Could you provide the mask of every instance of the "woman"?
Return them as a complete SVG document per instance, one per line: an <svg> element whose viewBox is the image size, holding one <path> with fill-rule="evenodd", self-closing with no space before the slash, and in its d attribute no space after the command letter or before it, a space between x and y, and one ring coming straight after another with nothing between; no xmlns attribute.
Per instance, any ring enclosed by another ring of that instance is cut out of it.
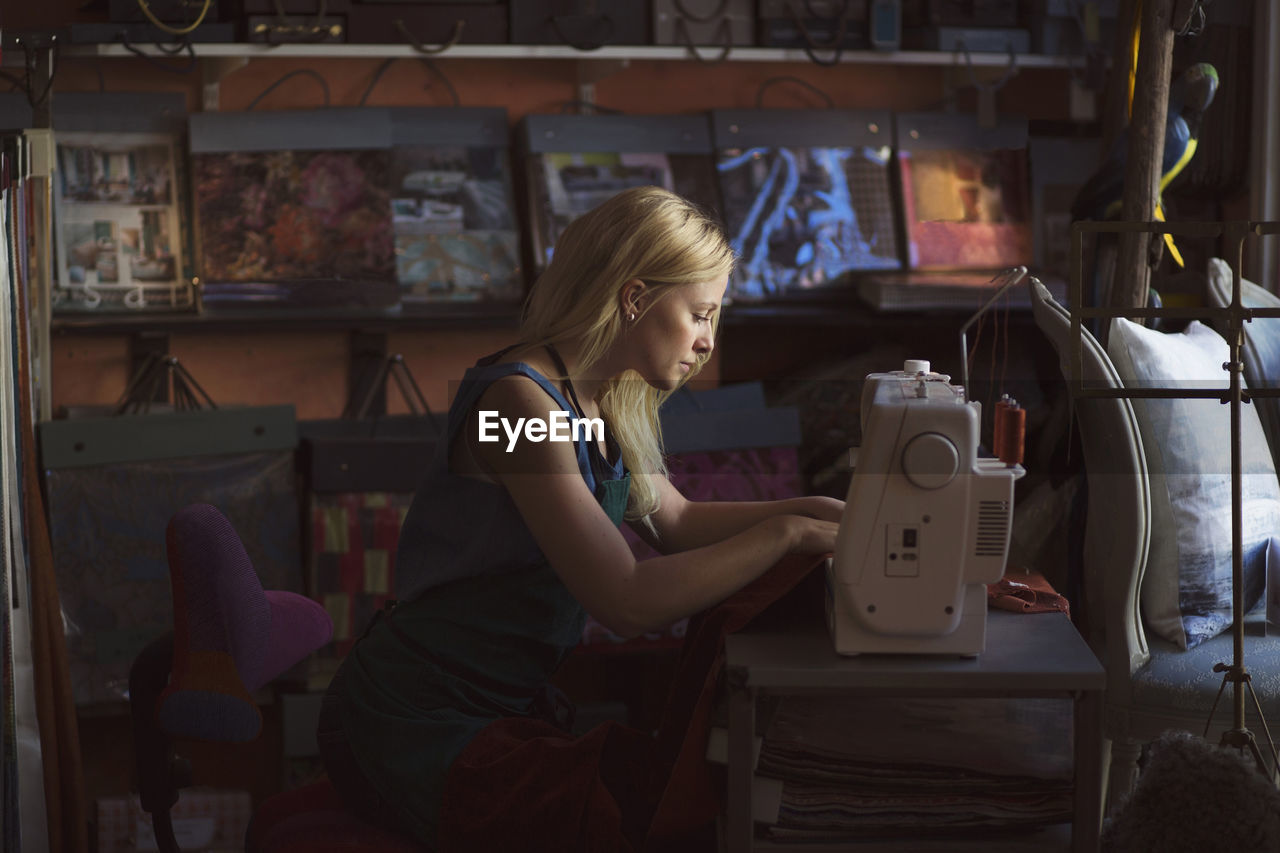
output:
<svg viewBox="0 0 1280 853"><path fill-rule="evenodd" d="M683 498L666 477L657 417L659 404L709 359L733 255L717 225L687 200L650 186L624 191L567 226L552 261L529 295L518 345L485 359L466 373L450 410L449 429L404 521L396 567L397 606L376 620L342 665L326 696L319 729L321 751L331 780L350 808L376 824L398 827L433 845L445 773L464 746L483 728L501 716L549 715L545 700L547 680L581 635L587 613L623 637L659 628L723 600L789 554L818 555L832 550L842 502L821 497L753 503L692 503ZM637 562L617 526L625 520L664 556ZM603 434L582 430L556 441L553 420L603 420Z"/></svg>

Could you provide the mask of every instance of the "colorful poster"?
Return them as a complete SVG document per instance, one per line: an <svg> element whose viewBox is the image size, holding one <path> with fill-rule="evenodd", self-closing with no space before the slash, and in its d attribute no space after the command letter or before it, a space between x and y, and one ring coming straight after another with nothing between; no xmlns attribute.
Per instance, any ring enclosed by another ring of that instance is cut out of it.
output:
<svg viewBox="0 0 1280 853"><path fill-rule="evenodd" d="M668 155L660 153L637 153L597 152L593 153L543 153L535 156L533 181L537 195L537 219L534 236L536 261L542 267L549 263L558 237L570 222L625 189L642 186L658 186L678 193Z"/></svg>
<svg viewBox="0 0 1280 853"><path fill-rule="evenodd" d="M1017 149L930 149L899 152L899 160L910 265L915 269L962 268L985 269L1032 263L1032 238L1028 165L1025 148Z"/></svg>
<svg viewBox="0 0 1280 853"><path fill-rule="evenodd" d="M421 146L394 147L391 154L391 209L394 237L396 271L403 303L448 301L519 300L523 291L518 232L513 213L514 206L505 149Z"/></svg>
<svg viewBox="0 0 1280 853"><path fill-rule="evenodd" d="M756 147L721 149L717 165L727 231L740 262L729 282L731 296L756 300L832 285L851 271L900 269L889 181L889 148L814 147L810 148Z"/></svg>
<svg viewBox="0 0 1280 853"><path fill-rule="evenodd" d="M396 270L388 180L388 151L287 151L202 153L192 155L193 180L204 277L207 283L317 280L386 281L394 281Z"/></svg>
<svg viewBox="0 0 1280 853"><path fill-rule="evenodd" d="M175 178L174 139L164 134L63 133L58 135L56 192L58 231L56 250L58 275L51 298L55 312L194 309L194 285L182 275L179 185Z"/></svg>

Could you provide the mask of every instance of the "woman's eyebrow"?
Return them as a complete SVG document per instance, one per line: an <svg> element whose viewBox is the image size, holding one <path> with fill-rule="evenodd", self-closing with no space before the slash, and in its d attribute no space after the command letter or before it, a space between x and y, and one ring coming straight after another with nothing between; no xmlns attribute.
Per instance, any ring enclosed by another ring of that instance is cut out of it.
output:
<svg viewBox="0 0 1280 853"><path fill-rule="evenodd" d="M693 307L699 310L713 311L720 307L720 304L716 302L702 302L694 305Z"/></svg>

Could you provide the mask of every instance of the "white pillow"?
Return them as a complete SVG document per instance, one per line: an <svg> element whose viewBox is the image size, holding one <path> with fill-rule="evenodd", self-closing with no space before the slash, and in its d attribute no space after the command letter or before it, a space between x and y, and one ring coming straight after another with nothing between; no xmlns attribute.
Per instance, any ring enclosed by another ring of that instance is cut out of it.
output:
<svg viewBox="0 0 1280 853"><path fill-rule="evenodd" d="M1231 623L1232 533L1230 407L1215 399L1133 399L1133 407L1144 445L1152 495L1151 546L1141 592L1143 614L1150 630L1184 648L1190 648L1224 631ZM1181 334L1163 334L1120 318L1113 321L1107 351L1126 387L1228 388L1229 378L1222 365L1229 360L1229 345L1214 331L1196 320ZM1241 406L1242 489L1245 601L1246 613L1259 601L1265 585L1265 548L1272 534L1280 534L1280 485L1255 407Z"/></svg>

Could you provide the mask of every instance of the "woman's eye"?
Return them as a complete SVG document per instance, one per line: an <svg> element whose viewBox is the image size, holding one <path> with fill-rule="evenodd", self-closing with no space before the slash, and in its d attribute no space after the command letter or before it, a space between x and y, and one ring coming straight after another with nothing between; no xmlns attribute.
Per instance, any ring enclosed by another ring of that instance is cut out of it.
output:
<svg viewBox="0 0 1280 853"><path fill-rule="evenodd" d="M694 319L700 322L709 322L710 320L709 314L708 316L693 314Z"/></svg>

